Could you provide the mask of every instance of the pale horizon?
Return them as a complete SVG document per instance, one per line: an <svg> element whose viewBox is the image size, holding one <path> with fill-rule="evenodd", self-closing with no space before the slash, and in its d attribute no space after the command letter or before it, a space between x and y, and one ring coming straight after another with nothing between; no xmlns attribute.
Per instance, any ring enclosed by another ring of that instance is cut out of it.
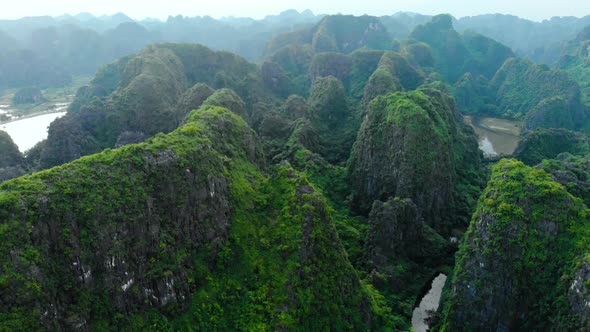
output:
<svg viewBox="0 0 590 332"><path fill-rule="evenodd" d="M447 12L457 18L487 14L508 14L535 21L541 21L555 17L571 16L582 17L590 14L590 1L565 0L557 4L553 1L517 1L499 0L492 3L463 0L448 0L444 1L428 0L402 0L393 2L377 0L366 0L362 2L363 9L358 9L359 1L328 0L321 2L306 0L287 1L265 0L253 0L248 3L225 0L203 3L188 3L182 0L154 1L148 3L136 0L118 1L113 0L93 1L61 0L48 1L32 0L23 0L1 7L0 20L13 20L26 17L45 16L58 17L64 15L76 15L80 13L89 13L97 17L122 13L135 20L141 20L151 18L165 20L170 16L180 15L189 17L200 16L210 16L217 19L232 17L250 17L256 19L261 19L269 15L276 15L291 8L303 13L307 8L317 14L342 14L384 16L400 12L412 12L427 15L434 15Z"/></svg>

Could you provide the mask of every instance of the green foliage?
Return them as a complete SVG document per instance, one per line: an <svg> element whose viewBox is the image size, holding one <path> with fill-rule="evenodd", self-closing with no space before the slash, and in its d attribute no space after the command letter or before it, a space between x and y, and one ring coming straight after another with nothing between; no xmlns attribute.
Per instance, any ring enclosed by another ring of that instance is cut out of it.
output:
<svg viewBox="0 0 590 332"><path fill-rule="evenodd" d="M536 65L527 60L512 58L505 62L497 72L490 84L491 89L496 96L496 103L500 112L507 115L519 113L526 114L533 109L546 98L560 97L566 101L569 109L575 111L580 107L580 89L576 82L568 76L566 72L555 70L551 70L544 66Z"/></svg>
<svg viewBox="0 0 590 332"><path fill-rule="evenodd" d="M482 183L481 155L478 151L474 133L457 121L453 100L445 93L429 87L413 92L391 94L374 99L370 104L368 113L359 133L348 164L353 191L352 204L353 210L364 214L369 210L375 200L391 197L411 198L422 212L427 223L441 230L463 222L471 212Z"/></svg>
<svg viewBox="0 0 590 332"><path fill-rule="evenodd" d="M320 78L315 81L312 88L308 102L310 107L310 112L309 117L314 130L317 132L319 140L319 149L313 151L318 152L329 161L336 163L346 161L357 130L360 123L359 114L352 112L354 111L348 102L343 84L336 77L328 76L330 77Z"/></svg>
<svg viewBox="0 0 590 332"><path fill-rule="evenodd" d="M393 76L390 71L382 68L378 68L371 76L366 84L363 99L364 103L368 103L377 97L402 90L401 86L398 79Z"/></svg>
<svg viewBox="0 0 590 332"><path fill-rule="evenodd" d="M35 148L26 159L29 166L47 168L105 149L153 137L142 143L111 150L1 185L0 195L0 288L6 308L0 311L0 329L20 330L81 328L92 330L408 330L415 301L435 273L448 270L453 261L445 238L467 226L487 176L474 132L462 123L453 99L446 91L450 82L460 112L520 117L529 111L526 126L585 129L585 115L575 83L566 74L519 60L504 60L513 55L509 48L471 31L456 33L451 16L426 17L397 14L394 19L327 15L316 26L289 24L284 35L265 33L266 26L252 24L258 43L233 47L264 50L259 41L275 36L267 46L268 57L257 66L236 55L193 44L157 44L102 68L90 85L79 90L68 114L51 125L48 140ZM529 163L555 157L559 152L588 153L587 138L565 131L533 131L524 140L518 156ZM585 198L586 165L583 157L561 156L559 160L543 161L542 166L573 193ZM389 208L407 200L416 213L403 215L400 222L384 217L379 224L367 217L375 201ZM398 247L379 266L372 258L371 234L390 234L383 241ZM395 27L400 22L396 36L408 35L409 28L423 22L407 41L393 42L383 22ZM146 37L145 31L133 25L123 25L118 31ZM187 25L186 18L169 18L179 28ZM214 40L228 31L205 34ZM405 231L387 233L401 224ZM517 175L509 188L523 180ZM58 316L40 314L59 310ZM201 17L191 24L204 25ZM544 275L540 284L549 287Z"/></svg>
<svg viewBox="0 0 590 332"><path fill-rule="evenodd" d="M270 40L267 44L265 53L271 55L276 52L282 49L296 47L308 44L310 45L314 34L314 28L304 28L299 30L283 34L276 36Z"/></svg>
<svg viewBox="0 0 590 332"><path fill-rule="evenodd" d="M498 69L502 66L506 59L514 56L514 54L510 48L492 39L477 33L471 30L466 30L461 36L466 48L470 52L470 57L463 65L463 70L477 75L481 75L487 78L492 78Z"/></svg>
<svg viewBox="0 0 590 332"><path fill-rule="evenodd" d="M452 279L451 291L445 303L445 318L443 330L474 330L510 326L516 329L531 330L541 330L549 328L566 329L579 329L579 321L575 320L568 301L568 292L578 257L589 249L588 237L590 229L587 217L588 210L581 200L570 195L544 171L528 167L516 160L503 160L493 167L492 177L478 203L478 207L456 257L457 262Z"/></svg>
<svg viewBox="0 0 590 332"><path fill-rule="evenodd" d="M533 166L545 159L553 159L561 153L566 152L573 154L585 154L590 152L590 148L587 137L582 134L573 132L563 129L540 129L527 133L515 151L514 156L529 166Z"/></svg>
<svg viewBox="0 0 590 332"><path fill-rule="evenodd" d="M168 135L159 135L145 143L111 150L27 177L7 182L0 187L0 223L1 285L13 308L1 314L10 316L2 324L26 328L31 323L67 328L85 321L91 329L205 330L346 329L363 330L375 326L386 326L390 318L377 294L361 284L337 235L335 218L340 218L305 177L286 165L275 168L270 179L257 166L261 161L254 133L238 116L221 107L205 106L189 115L184 125ZM65 321L45 322L32 304L38 302L48 305L58 302L63 304L60 313L70 318ZM124 300L132 306L109 305L111 298ZM339 227L355 232L355 227L342 220ZM358 242L363 236L351 233L350 237ZM330 174L342 174L342 170L333 169Z"/></svg>
<svg viewBox="0 0 590 332"><path fill-rule="evenodd" d="M532 130L538 128L562 128L571 130L575 130L581 127L587 119L586 111L578 105L571 106L563 97L554 97L552 98L544 99L533 109L526 115L524 128L528 130Z"/></svg>
<svg viewBox="0 0 590 332"><path fill-rule="evenodd" d="M399 80L400 84L407 90L413 90L423 83L424 80L423 75L419 69L410 64L406 58L402 57L399 53L393 52L385 52L379 63L379 69L387 70L395 79Z"/></svg>
<svg viewBox="0 0 590 332"><path fill-rule="evenodd" d="M301 46L291 45L280 49L271 56L270 61L279 65L282 70L285 74L286 78L291 85L291 94L297 94L303 96L307 96L311 85L311 80L309 74L311 63L314 56L314 52L310 45Z"/></svg>
<svg viewBox="0 0 590 332"><path fill-rule="evenodd" d="M13 97L12 101L14 105L29 104L38 104L46 101L45 97L44 97L42 92L39 88L33 87L29 87L25 88L22 88L17 91Z"/></svg>
<svg viewBox="0 0 590 332"><path fill-rule="evenodd" d="M229 89L225 88L219 90L215 92L203 102L203 106L216 106L225 108L231 111L240 116L246 116L244 101L233 91Z"/></svg>
<svg viewBox="0 0 590 332"><path fill-rule="evenodd" d="M26 165L25 160L18 147L12 140L8 133L0 130L0 183L13 178L21 176L25 173Z"/></svg>
<svg viewBox="0 0 590 332"><path fill-rule="evenodd" d="M444 14L433 17L431 22L416 27L409 38L428 44L431 48L434 60L434 68L443 75L447 81L452 83L458 80L464 73L469 72L476 76L482 75L488 78L492 77L505 60L513 55L512 51L507 47L491 39L471 31L466 31L462 35L453 29L452 16Z"/></svg>
<svg viewBox="0 0 590 332"><path fill-rule="evenodd" d="M500 115L495 104L495 99L489 88L489 81L483 76L474 77L471 73L466 73L457 81L453 87L453 95L457 103L458 109L464 114L487 114Z"/></svg>
<svg viewBox="0 0 590 332"><path fill-rule="evenodd" d="M50 128L45 150L41 155L40 166L44 168L62 164L88 154L95 153L105 148L114 147L120 135L125 132L134 132L149 136L162 132L166 133L175 129L182 121L191 107L199 106L191 98L204 98L193 95L203 89L203 85L194 85L200 83L221 89L216 97L216 103L229 107L243 115L257 102L266 99L266 92L261 90L263 85L257 67L238 56L225 52L215 52L201 45L175 44L159 44L148 47L135 56L121 59L117 63L104 67L88 87L80 89L68 115L55 124ZM222 88L232 88L236 93L230 93ZM236 94L243 97L247 108ZM207 94L206 88L200 93ZM186 90L190 85L194 88Z"/></svg>
<svg viewBox="0 0 590 332"><path fill-rule="evenodd" d="M372 49L388 49L391 44L391 38L386 29L376 17L366 16L359 17L342 15L335 15L331 16L327 16L318 23L314 29L314 34L311 43L315 51L320 52L339 52L347 54L364 47Z"/></svg>
<svg viewBox="0 0 590 332"><path fill-rule="evenodd" d="M348 114L348 107L346 103L346 94L342 82L333 76L319 78L315 81L310 94L309 103L311 110L311 118L318 123L320 123L329 128L333 129L338 126L341 125Z"/></svg>
<svg viewBox="0 0 590 332"><path fill-rule="evenodd" d="M590 206L590 184L588 183L590 180L590 164L588 161L588 155L580 156L571 154L567 152L559 155L554 159L544 159L537 167L542 169L553 176L553 180L563 185L569 193L576 197L582 198L587 206Z"/></svg>
<svg viewBox="0 0 590 332"><path fill-rule="evenodd" d="M223 178L226 160L247 160L251 163L260 161L252 144L254 134L241 119L224 109L210 108L196 113L188 123L170 135L162 135L142 144L134 145L84 158L70 164L4 183L0 188L0 224L3 301L9 304L2 314L20 313L47 327L72 327L85 320L90 324L104 322L113 327L126 325L125 319L118 321L120 314L139 311L152 300L143 293L145 289L164 298L171 290L162 285L175 281L173 300L190 294L189 272L195 266L189 253L209 255L213 247L207 247L213 236L223 238L229 212L226 201L227 183ZM43 303L45 312L60 302L60 314L69 318L65 321L44 320L35 303ZM124 299L135 305L127 308L116 305ZM175 310L173 305L163 312ZM197 193L206 189L206 195ZM130 281L128 288L122 287Z"/></svg>
<svg viewBox="0 0 590 332"><path fill-rule="evenodd" d="M379 50L371 50L361 49L355 51L351 54L352 60L352 68L349 83L349 90L351 96L357 99L362 99L364 92L364 88L373 72L377 69L379 62L384 52Z"/></svg>
<svg viewBox="0 0 590 332"><path fill-rule="evenodd" d="M227 249L229 254L227 260L218 262L219 267L208 279L207 284L196 295L189 313L180 321L184 324L203 330L219 329L260 330L286 329L297 330L350 329L368 328L359 314L359 305L365 295L358 280L342 249L337 249L339 240L330 221L332 213L306 180L298 175L289 166L280 166L274 170L271 179L255 178L256 174L246 168L230 174L235 184L232 190L233 203L236 207ZM242 172L250 173L248 182L238 185ZM339 293L336 302L332 296Z"/></svg>
<svg viewBox="0 0 590 332"><path fill-rule="evenodd" d="M468 57L468 52L458 33L453 28L451 15L440 15L433 17L432 22L416 27L409 37L429 45L432 49L435 61L435 67L448 81L453 82L463 74L462 68Z"/></svg>
<svg viewBox="0 0 590 332"><path fill-rule="evenodd" d="M17 145L13 142L9 134L4 131L0 131L0 169L7 167L21 165L24 161L23 157L19 150Z"/></svg>
<svg viewBox="0 0 590 332"><path fill-rule="evenodd" d="M557 68L564 70L573 77L581 87L583 100L586 105L590 105L590 33L589 34L590 28L587 27L581 31L575 39L571 41L563 48L560 60L557 64Z"/></svg>
<svg viewBox="0 0 590 332"><path fill-rule="evenodd" d="M418 66L414 63L409 61L403 56L395 52L385 52L380 60L377 68L370 77L364 89L363 104L366 105L378 96L385 95L392 92L400 91L404 89L409 90L415 89L424 82L424 74Z"/></svg>
<svg viewBox="0 0 590 332"><path fill-rule="evenodd" d="M185 91L182 97L177 106L180 110L181 114L183 113L187 114L191 111L197 109L215 92L212 88L205 84L201 83L197 83L192 87Z"/></svg>
<svg viewBox="0 0 590 332"><path fill-rule="evenodd" d="M338 53L328 52L323 53L317 53L313 59L310 68L310 76L313 82L318 78L332 76L343 82L347 81L352 69L352 57Z"/></svg>
<svg viewBox="0 0 590 332"><path fill-rule="evenodd" d="M413 63L420 67L434 67L435 62L432 49L428 44L420 42L413 42L409 41L402 46L401 52L402 56L408 59Z"/></svg>

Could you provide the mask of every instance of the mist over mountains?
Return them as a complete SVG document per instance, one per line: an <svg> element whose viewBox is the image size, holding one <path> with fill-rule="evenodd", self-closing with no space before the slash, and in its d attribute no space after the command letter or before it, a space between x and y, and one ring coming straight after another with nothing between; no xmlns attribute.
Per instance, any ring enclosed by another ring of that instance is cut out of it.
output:
<svg viewBox="0 0 590 332"><path fill-rule="evenodd" d="M29 17L16 20L0 20L0 69L4 74L0 79L0 87L10 87L34 85L43 87L66 84L71 75L92 74L101 66L123 56L136 52L148 44L162 42L178 42L199 43L216 50L223 50L238 54L250 61L260 62L266 54L266 45L275 37L281 34L311 27L320 21L325 15L316 15L309 11L300 12L289 10L277 15L268 16L261 20L231 17L219 19L208 17L188 17L180 16L170 17L165 21L150 19L136 21L121 13L110 16L96 17L87 13L54 17ZM512 48L516 55L547 64L555 64L566 42L572 39L590 22L590 18L557 17L541 22L535 22L508 15L492 14L453 19L457 31L472 30L494 39ZM398 40L404 40L416 26L430 20L431 16L402 12L387 16L379 17L391 38ZM41 77L34 82L31 78L31 72L42 72Z"/></svg>
<svg viewBox="0 0 590 332"><path fill-rule="evenodd" d="M590 32L589 17L568 17L534 22L507 15L484 15L458 19L446 14L431 16L403 12L388 16L319 15L291 10L261 19L170 16L166 21L151 20L135 21L122 14L97 18L89 14L0 21L0 87L2 126L52 115L45 138L25 152L9 133L0 130L0 331L409 331L507 331L590 330Z"/></svg>

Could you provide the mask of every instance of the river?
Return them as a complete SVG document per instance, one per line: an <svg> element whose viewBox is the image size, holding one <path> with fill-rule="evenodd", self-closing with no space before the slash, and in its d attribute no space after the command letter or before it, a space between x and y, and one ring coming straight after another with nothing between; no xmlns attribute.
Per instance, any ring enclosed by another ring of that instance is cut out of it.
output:
<svg viewBox="0 0 590 332"><path fill-rule="evenodd" d="M0 130L6 131L10 136L21 152L25 152L34 146L39 142L47 138L49 124L58 118L66 114L66 112L54 113L44 114L32 117L25 118L0 125Z"/></svg>
<svg viewBox="0 0 590 332"><path fill-rule="evenodd" d="M511 155L517 147L520 140L520 132L521 130L519 122L504 119L488 117L483 117L476 119L471 116L465 116L464 119L465 123L473 127L479 138L479 147L484 153L484 157L495 157L499 155Z"/></svg>
<svg viewBox="0 0 590 332"><path fill-rule="evenodd" d="M431 289L422 299L418 307L414 309L412 317L412 327L415 332L426 332L429 328L427 320L431 315L432 311L436 312L438 310L443 288L447 279L447 276L443 274L439 274L432 282Z"/></svg>

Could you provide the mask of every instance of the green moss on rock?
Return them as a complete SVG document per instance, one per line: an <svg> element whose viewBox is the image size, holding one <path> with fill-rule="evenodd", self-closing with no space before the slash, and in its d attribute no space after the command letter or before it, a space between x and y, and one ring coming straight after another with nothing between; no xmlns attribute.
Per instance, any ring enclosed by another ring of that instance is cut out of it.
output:
<svg viewBox="0 0 590 332"><path fill-rule="evenodd" d="M167 135L159 135L143 143L106 151L68 164L4 183L0 187L0 285L3 295L2 328L21 330L53 329L208 330L265 330L288 329L319 330L364 330L393 324L377 293L360 281L336 233L334 213L318 190L303 176L285 164L274 169L270 178L262 171L263 159L256 135L240 117L222 107L205 106L189 115L184 125Z"/></svg>
<svg viewBox="0 0 590 332"><path fill-rule="evenodd" d="M553 159L561 153L566 152L574 154L585 154L590 152L590 148L587 137L580 133L574 132L564 129L538 129L526 134L523 139L519 144L514 154L515 158L519 159L529 166L533 166L545 159Z"/></svg>
<svg viewBox="0 0 590 332"><path fill-rule="evenodd" d="M503 160L493 167L492 177L478 204L477 210L456 258L457 262L445 306L443 331L492 329L539 330L554 329L575 330L588 328L585 312L579 304L585 295L570 292L579 282L574 275L584 254L590 249L589 236L588 210L581 200L570 195L563 186L553 181L547 173L526 166L522 163L514 160Z"/></svg>
<svg viewBox="0 0 590 332"><path fill-rule="evenodd" d="M566 72L557 70L551 70L545 66L540 65L536 65L527 60L514 58L509 58L502 66L495 75L490 84L492 90L496 96L496 103L501 113L510 116L514 116L518 114L525 115L536 107L546 98L561 97L567 104L567 109L576 110L581 107L580 100L580 89L578 85Z"/></svg>
<svg viewBox="0 0 590 332"><path fill-rule="evenodd" d="M231 111L240 116L244 117L246 116L245 105L244 101L240 97L239 95L230 89L225 88L219 90L215 92L203 102L203 106L216 106L226 108Z"/></svg>
<svg viewBox="0 0 590 332"><path fill-rule="evenodd" d="M374 201L392 197L411 198L418 207L427 224L440 230L451 225L450 213L455 203L461 201L461 212L455 214L455 218L459 215L469 214L469 206L475 202L473 196L477 197L482 178L480 156L477 150L475 137L472 131L458 121L454 104L451 98L442 91L427 88L413 92L392 94L380 97L371 102L366 118L359 133L348 165L353 192L352 201L353 210L362 214L368 213ZM461 186L462 190L456 191L454 186Z"/></svg>

